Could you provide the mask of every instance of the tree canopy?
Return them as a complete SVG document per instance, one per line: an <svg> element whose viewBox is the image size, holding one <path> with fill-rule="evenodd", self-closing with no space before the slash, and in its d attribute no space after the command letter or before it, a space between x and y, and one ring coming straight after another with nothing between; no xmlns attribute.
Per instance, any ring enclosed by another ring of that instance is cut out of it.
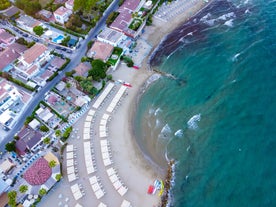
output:
<svg viewBox="0 0 276 207"><path fill-rule="evenodd" d="M19 187L19 191L22 193L24 193L28 191L28 186L26 185L22 185Z"/></svg>
<svg viewBox="0 0 276 207"><path fill-rule="evenodd" d="M17 192L15 191L10 191L9 193L8 191L8 195L9 201L8 202L9 206L14 207L16 206L16 202Z"/></svg>
<svg viewBox="0 0 276 207"><path fill-rule="evenodd" d="M75 0L74 3L74 11L78 11L81 10L87 13L91 12L93 7L95 6L98 0Z"/></svg>
<svg viewBox="0 0 276 207"><path fill-rule="evenodd" d="M10 141L12 142L9 142L5 145L5 149L9 152L15 151L16 149L15 143L17 142L14 141Z"/></svg>
<svg viewBox="0 0 276 207"><path fill-rule="evenodd" d="M36 35L41 36L44 32L44 30L42 26L35 26L33 29L33 31Z"/></svg>
<svg viewBox="0 0 276 207"><path fill-rule="evenodd" d="M106 76L106 71L108 67L107 64L102 61L103 60L96 59L96 60L91 61L92 69L88 71L88 75L91 76L92 76L93 80L100 81L100 79L104 79Z"/></svg>
<svg viewBox="0 0 276 207"><path fill-rule="evenodd" d="M11 3L7 0L0 0L0 10L4 10L8 8L9 6L10 8Z"/></svg>
<svg viewBox="0 0 276 207"><path fill-rule="evenodd" d="M39 0L16 0L15 4L16 4L17 7L23 10L24 10L25 13L29 15L35 15L35 13L37 13L40 9L41 11L41 6L39 2Z"/></svg>

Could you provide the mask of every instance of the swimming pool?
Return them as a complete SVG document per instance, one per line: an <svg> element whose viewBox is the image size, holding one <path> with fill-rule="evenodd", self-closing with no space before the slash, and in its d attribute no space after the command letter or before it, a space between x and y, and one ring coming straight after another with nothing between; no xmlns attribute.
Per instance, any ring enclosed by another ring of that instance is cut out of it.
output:
<svg viewBox="0 0 276 207"><path fill-rule="evenodd" d="M64 38L64 36L62 35L60 35L58 36L52 40L53 42L57 43L61 43L61 42Z"/></svg>

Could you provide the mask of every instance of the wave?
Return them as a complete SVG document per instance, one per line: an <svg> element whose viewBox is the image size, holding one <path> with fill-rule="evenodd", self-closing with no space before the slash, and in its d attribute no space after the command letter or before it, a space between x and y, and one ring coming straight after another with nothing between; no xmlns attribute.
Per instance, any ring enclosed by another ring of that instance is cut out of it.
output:
<svg viewBox="0 0 276 207"><path fill-rule="evenodd" d="M229 27L233 27L233 19L231 19L227 21L223 24Z"/></svg>
<svg viewBox="0 0 276 207"><path fill-rule="evenodd" d="M163 112L162 111L160 107L156 109L154 113L154 116L157 116L159 112Z"/></svg>
<svg viewBox="0 0 276 207"><path fill-rule="evenodd" d="M163 140L167 140L171 138L171 129L169 125L167 123L161 130L160 134L158 136L158 141L159 139Z"/></svg>
<svg viewBox="0 0 276 207"><path fill-rule="evenodd" d="M171 133L171 129L167 123L162 129L161 132L163 134L170 134Z"/></svg>
<svg viewBox="0 0 276 207"><path fill-rule="evenodd" d="M233 62L237 61L239 56L240 56L240 53L235 54L232 58L232 62Z"/></svg>
<svg viewBox="0 0 276 207"><path fill-rule="evenodd" d="M201 114L197 114L195 115L189 119L188 123L187 121L188 127L189 129L193 129L194 130L198 128L198 124L196 124L200 121L201 117Z"/></svg>
<svg viewBox="0 0 276 207"><path fill-rule="evenodd" d="M177 137L182 137L183 135L183 131L184 130L180 129L178 130L173 134Z"/></svg>

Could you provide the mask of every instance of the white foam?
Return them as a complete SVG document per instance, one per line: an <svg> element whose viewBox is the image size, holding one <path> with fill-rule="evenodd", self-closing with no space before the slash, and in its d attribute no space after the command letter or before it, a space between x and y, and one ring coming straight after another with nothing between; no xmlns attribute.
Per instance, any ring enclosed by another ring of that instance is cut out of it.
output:
<svg viewBox="0 0 276 207"><path fill-rule="evenodd" d="M157 116L159 112L161 112L163 111L159 108L157 108L154 113L154 116Z"/></svg>
<svg viewBox="0 0 276 207"><path fill-rule="evenodd" d="M182 137L183 135L183 131L184 130L180 129L178 130L173 134L177 137Z"/></svg>
<svg viewBox="0 0 276 207"><path fill-rule="evenodd" d="M223 24L229 27L233 27L233 19L231 19L227 21Z"/></svg>
<svg viewBox="0 0 276 207"><path fill-rule="evenodd" d="M151 115L155 112L154 108L150 108L149 111L149 115Z"/></svg>
<svg viewBox="0 0 276 207"><path fill-rule="evenodd" d="M156 119L155 124L155 128L158 128L159 127L161 123L159 119Z"/></svg>
<svg viewBox="0 0 276 207"><path fill-rule="evenodd" d="M167 134L171 133L171 129L167 123L162 129L161 132L161 134Z"/></svg>
<svg viewBox="0 0 276 207"><path fill-rule="evenodd" d="M198 126L197 122L199 122L201 118L201 114L197 114L195 115L189 119L188 123L187 121L188 127L189 129L193 129L194 130L198 128Z"/></svg>
<svg viewBox="0 0 276 207"><path fill-rule="evenodd" d="M238 58L240 55L240 53L235 54L232 58L233 63L234 62L238 60Z"/></svg>
<svg viewBox="0 0 276 207"><path fill-rule="evenodd" d="M230 13L225 14L217 18L219 20L224 20L224 21L230 18L235 18L236 16L234 12L230 12Z"/></svg>

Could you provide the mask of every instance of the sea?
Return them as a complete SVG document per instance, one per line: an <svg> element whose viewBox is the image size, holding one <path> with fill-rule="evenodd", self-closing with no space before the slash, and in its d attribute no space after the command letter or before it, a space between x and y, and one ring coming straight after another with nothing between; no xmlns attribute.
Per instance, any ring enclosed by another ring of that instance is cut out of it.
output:
<svg viewBox="0 0 276 207"><path fill-rule="evenodd" d="M149 60L151 67L163 72L160 78L152 83L141 96L134 118L134 130L138 144L145 153L146 158L162 169L166 168L166 161L173 158L176 162L171 192L170 207L269 207L276 206L276 37L276 0L215 0L166 37L152 54Z"/></svg>

